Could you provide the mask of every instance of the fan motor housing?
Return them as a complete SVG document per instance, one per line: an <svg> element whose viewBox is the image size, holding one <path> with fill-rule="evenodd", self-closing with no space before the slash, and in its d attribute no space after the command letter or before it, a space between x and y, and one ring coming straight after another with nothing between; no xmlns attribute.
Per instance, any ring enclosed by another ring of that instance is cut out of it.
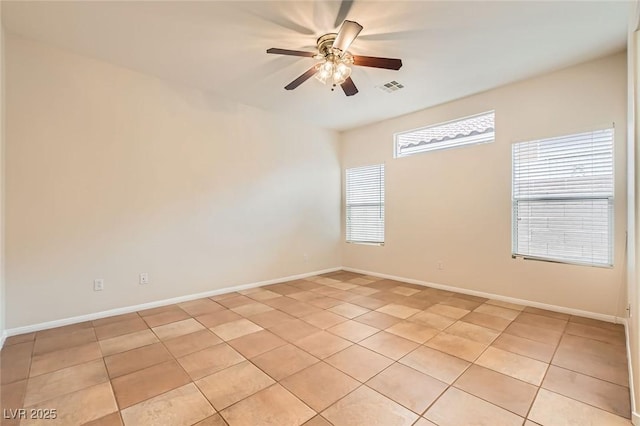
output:
<svg viewBox="0 0 640 426"><path fill-rule="evenodd" d="M317 47L320 54L326 56L332 52L331 50L334 42L337 36L337 33L329 33L322 36L317 39Z"/></svg>

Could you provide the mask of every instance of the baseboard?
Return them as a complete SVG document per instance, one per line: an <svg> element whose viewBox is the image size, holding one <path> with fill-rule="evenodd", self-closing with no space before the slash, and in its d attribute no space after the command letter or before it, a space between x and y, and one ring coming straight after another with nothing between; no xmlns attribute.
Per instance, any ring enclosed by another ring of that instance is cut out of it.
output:
<svg viewBox="0 0 640 426"><path fill-rule="evenodd" d="M631 349L628 319L622 319L625 328L626 344L628 367L629 380L630 400L632 424L636 426L640 426L640 415L637 411L635 400L635 396L636 384L634 383L633 366L631 358Z"/></svg>
<svg viewBox="0 0 640 426"><path fill-rule="evenodd" d="M0 333L0 348L1 350L7 337L7 332L8 331L4 330Z"/></svg>
<svg viewBox="0 0 640 426"><path fill-rule="evenodd" d="M623 319L615 316L598 313L537 302L490 293L441 284L386 274L369 271L348 267L342 267L343 270L368 275L419 285L460 293L502 301L517 304L573 315L595 319L613 323L623 323Z"/></svg>
<svg viewBox="0 0 640 426"><path fill-rule="evenodd" d="M5 330L2 335L0 349L6 337L28 333L93 320L159 307L222 294L249 289L262 286L290 281L341 270L340 266L327 269L263 281L245 284L172 298L98 312L51 321L13 328Z"/></svg>

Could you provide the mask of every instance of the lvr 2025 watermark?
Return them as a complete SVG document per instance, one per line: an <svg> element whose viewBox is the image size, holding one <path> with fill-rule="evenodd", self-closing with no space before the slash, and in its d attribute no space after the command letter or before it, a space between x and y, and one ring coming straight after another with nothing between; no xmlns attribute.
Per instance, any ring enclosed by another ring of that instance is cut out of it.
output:
<svg viewBox="0 0 640 426"><path fill-rule="evenodd" d="M28 409L21 408L17 409L3 409L3 419L32 419L51 420L57 418L57 409Z"/></svg>

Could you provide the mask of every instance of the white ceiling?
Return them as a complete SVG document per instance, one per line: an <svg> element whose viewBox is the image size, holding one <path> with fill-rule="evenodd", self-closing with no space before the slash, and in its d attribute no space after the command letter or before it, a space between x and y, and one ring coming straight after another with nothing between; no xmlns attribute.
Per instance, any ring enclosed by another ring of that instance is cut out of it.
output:
<svg viewBox="0 0 640 426"><path fill-rule="evenodd" d="M363 25L364 29L349 50L354 54L401 58L404 65L399 71L354 67L352 77L360 92L348 99L339 88L334 92L313 78L291 92L282 88L313 65L314 59L265 54L268 47L313 51L318 35L336 31L335 22L342 5L340 1L246 1L92 2L52 2L2 1L2 19L7 31L81 54L218 94L233 100L263 108L328 128L343 130L418 110L552 70L568 66L619 51L625 48L629 2L535 1L471 1L353 2L346 17ZM402 83L406 88L387 94L376 87L392 80Z"/></svg>

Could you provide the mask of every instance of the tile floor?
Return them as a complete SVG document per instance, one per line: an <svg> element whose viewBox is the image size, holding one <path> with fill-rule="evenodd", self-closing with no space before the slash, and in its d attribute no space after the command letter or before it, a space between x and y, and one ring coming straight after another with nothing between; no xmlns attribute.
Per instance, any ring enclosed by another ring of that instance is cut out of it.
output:
<svg viewBox="0 0 640 426"><path fill-rule="evenodd" d="M41 424L140 425L347 425L441 425L629 425L630 408L624 330L618 325L383 279L341 271L324 275L8 338L0 354L1 400L4 418L19 408L27 408L26 417L54 408L57 418ZM37 425L38 419L4 420L3 424Z"/></svg>

